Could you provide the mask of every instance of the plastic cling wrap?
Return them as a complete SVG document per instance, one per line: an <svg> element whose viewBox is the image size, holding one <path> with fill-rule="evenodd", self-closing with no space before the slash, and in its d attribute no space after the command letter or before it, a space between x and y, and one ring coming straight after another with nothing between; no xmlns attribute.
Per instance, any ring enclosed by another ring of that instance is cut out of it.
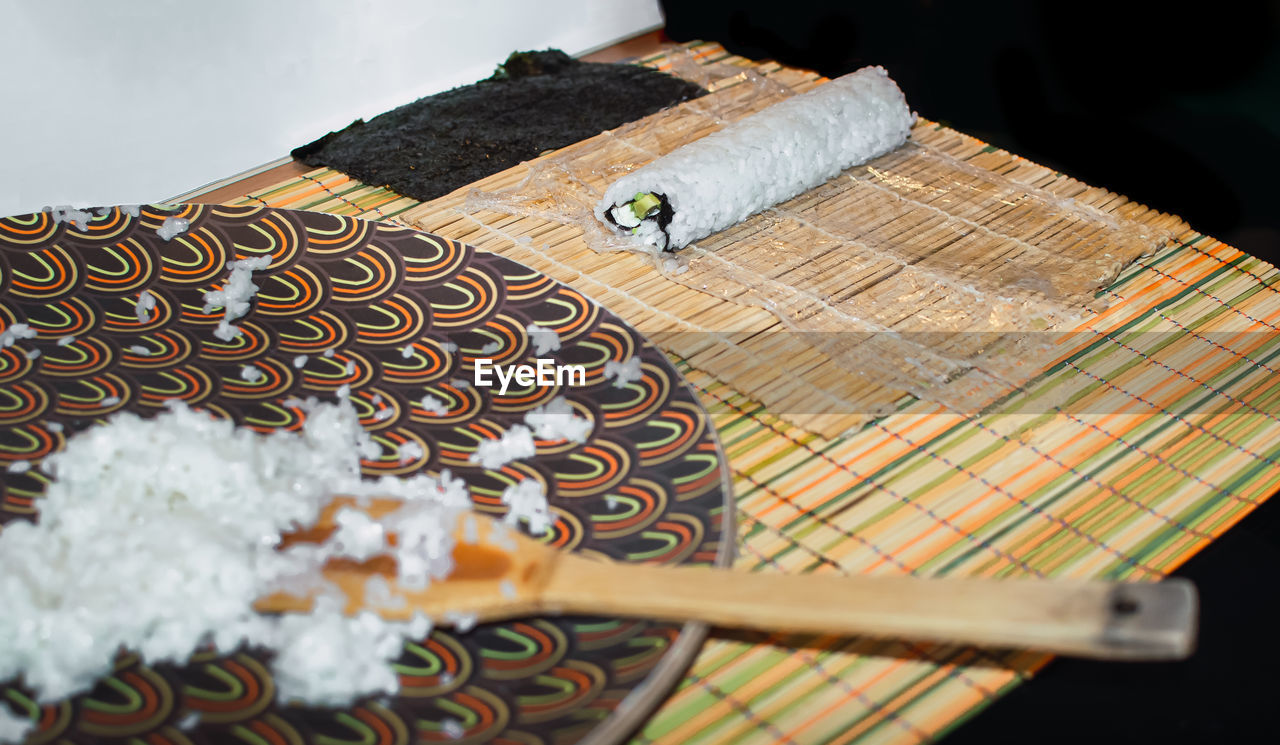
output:
<svg viewBox="0 0 1280 745"><path fill-rule="evenodd" d="M608 188L679 149L804 90L828 85L786 70L767 75L744 68L699 67L700 80L713 94L571 146L481 184L454 208L432 207L419 226L440 230L459 218L469 225L466 239L485 244L484 230L527 262L542 257L564 268L566 281L583 276L592 295L640 307L636 320L653 339L673 331L670 350L798 422L810 415L843 412L846 426L906 392L964 411L978 411L1013 391L1061 354L1061 333L1112 301L1102 290L1136 258L1160 248L1183 226L1179 222L930 122L917 121L903 145L671 253L636 240L597 220L596 211ZM603 257L607 251L642 252L665 277L669 289L656 290L635 262ZM797 344L818 350L831 364L810 361ZM777 320L771 328L760 322L761 308ZM851 374L865 382L852 388L840 377ZM709 307L707 294L733 302Z"/></svg>

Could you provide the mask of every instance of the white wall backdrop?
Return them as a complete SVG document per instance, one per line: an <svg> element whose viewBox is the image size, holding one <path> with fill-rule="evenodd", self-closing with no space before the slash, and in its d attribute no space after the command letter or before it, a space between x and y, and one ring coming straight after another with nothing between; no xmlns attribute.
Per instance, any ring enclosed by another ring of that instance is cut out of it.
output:
<svg viewBox="0 0 1280 745"><path fill-rule="evenodd" d="M361 117L367 118L421 96L487 77L511 50L556 47L575 55L661 24L657 0L219 0L215 2L183 0L0 0L0 78L7 89L0 98L0 216L64 204L82 206L159 201L286 155L289 150Z"/></svg>

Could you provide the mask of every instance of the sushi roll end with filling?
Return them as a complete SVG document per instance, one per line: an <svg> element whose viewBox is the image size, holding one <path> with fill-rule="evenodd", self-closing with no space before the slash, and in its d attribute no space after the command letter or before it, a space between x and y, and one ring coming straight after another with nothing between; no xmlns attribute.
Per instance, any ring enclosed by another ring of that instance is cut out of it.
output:
<svg viewBox="0 0 1280 745"><path fill-rule="evenodd" d="M915 119L900 90L882 67L868 67L828 82L808 92L787 99L669 153L612 183L595 209L596 217L614 230L666 251L676 250L816 186L848 168L893 150L904 142Z"/></svg>

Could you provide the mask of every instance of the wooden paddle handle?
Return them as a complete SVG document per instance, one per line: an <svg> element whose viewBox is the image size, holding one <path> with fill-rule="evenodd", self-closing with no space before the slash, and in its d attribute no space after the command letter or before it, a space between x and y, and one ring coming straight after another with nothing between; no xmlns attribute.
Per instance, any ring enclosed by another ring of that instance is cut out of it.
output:
<svg viewBox="0 0 1280 745"><path fill-rule="evenodd" d="M1189 655L1194 645L1197 600L1193 584L1179 579L1145 584L1043 580L928 579L894 576L783 575L702 568L615 564L564 554L548 574L541 595L548 611L679 620L700 620L719 626L774 631L895 637L944 642L1019 648L1106 659L1177 659Z"/></svg>

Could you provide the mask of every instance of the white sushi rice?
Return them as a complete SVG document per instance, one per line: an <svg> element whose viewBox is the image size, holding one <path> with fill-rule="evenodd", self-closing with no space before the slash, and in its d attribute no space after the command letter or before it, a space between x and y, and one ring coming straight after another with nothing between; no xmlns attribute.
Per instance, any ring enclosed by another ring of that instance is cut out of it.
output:
<svg viewBox="0 0 1280 745"><path fill-rule="evenodd" d="M35 722L29 719L21 718L11 713L7 706L0 705L0 743L19 743L24 741L29 733L35 729Z"/></svg>
<svg viewBox="0 0 1280 745"><path fill-rule="evenodd" d="M222 289L205 292L203 298L205 303L204 312L208 313L218 307L224 308L224 316L213 333L215 337L224 341L229 341L243 333L230 322L245 315L250 308L250 302L260 288L251 279L253 272L265 270L271 263L270 255L256 258L227 262L226 267L230 272L227 282Z"/></svg>
<svg viewBox="0 0 1280 745"><path fill-rule="evenodd" d="M14 323L3 330L0 334L0 348L6 348L15 344L18 341L37 337L37 332L25 323Z"/></svg>
<svg viewBox="0 0 1280 745"><path fill-rule="evenodd" d="M592 430L591 421L576 414L565 396L557 396L549 402L526 413L524 421L532 429L539 439L551 441L563 439L578 443L584 443Z"/></svg>
<svg viewBox="0 0 1280 745"><path fill-rule="evenodd" d="M156 297L148 290L144 289L140 294L135 304L135 313L137 318L140 323L146 323L150 321L150 312L156 305Z"/></svg>
<svg viewBox="0 0 1280 745"><path fill-rule="evenodd" d="M449 474L369 481L360 479L360 453L378 448L362 430L351 403L321 404L312 399L299 403L308 413L300 432L263 436L176 403L149 421L125 412L68 440L65 449L44 459L41 467L52 476L37 523L11 522L0 534L0 681L20 677L42 703L52 702L88 689L109 671L119 648L137 651L147 663L183 662L205 642L227 652L246 642L275 650L273 670L281 699L323 705L349 703L355 696L396 693L398 681L388 662L400 653L404 637L423 638L428 629L424 618L407 625L386 623L374 615L342 616L341 604L317 570L328 556L390 553L398 560L400 584L420 588L452 571L452 528L471 503L465 483ZM281 532L312 523L334 493L397 497L405 504L377 525L359 510L341 510L334 538L321 545L297 543L284 552L276 550ZM253 601L276 590L310 587L320 592L314 613L263 617L252 610ZM29 727L0 708L0 742L20 739ZM386 531L400 535L395 549L386 546Z"/></svg>
<svg viewBox="0 0 1280 745"><path fill-rule="evenodd" d="M82 229L87 226L93 216L89 211L76 209L70 205L62 205L55 207L46 207L42 210L49 213L56 223L68 222L77 228Z"/></svg>
<svg viewBox="0 0 1280 745"><path fill-rule="evenodd" d="M641 380L643 376L641 365L642 359L638 356L633 356L621 362L610 360L606 362L603 374L606 379L614 378L614 387L625 387L628 383Z"/></svg>
<svg viewBox="0 0 1280 745"><path fill-rule="evenodd" d="M534 355L540 357L552 352L560 350L561 344L559 334L552 329L543 328L531 322L525 330L533 347Z"/></svg>
<svg viewBox="0 0 1280 745"><path fill-rule="evenodd" d="M399 625L387 623L371 612L364 612L352 618L342 614L340 601L322 598L319 607L310 614L288 614L279 618L277 652L272 669L280 693L306 691L308 704L324 706L337 706L350 703L354 692L373 693L398 691L398 677L389 663L401 653L405 637ZM378 660L380 664L359 664L369 660Z"/></svg>
<svg viewBox="0 0 1280 745"><path fill-rule="evenodd" d="M397 456L400 463L403 464L415 461L424 457L425 452L420 444L415 441L409 441L400 445L397 451Z"/></svg>
<svg viewBox="0 0 1280 745"><path fill-rule="evenodd" d="M530 428L517 424L503 433L500 438L483 440L478 443L476 451L469 456L469 462L480 465L487 470L496 470L516 460L533 456L537 450Z"/></svg>
<svg viewBox="0 0 1280 745"><path fill-rule="evenodd" d="M845 169L891 151L905 142L914 119L900 90L882 67L868 67L825 83L804 94L796 95L673 151L613 182L595 209L596 218L663 250L674 250L737 223L751 215L827 181ZM665 197L671 212L669 225L661 227L657 215L634 216L629 205L642 193Z"/></svg>
<svg viewBox="0 0 1280 745"><path fill-rule="evenodd" d="M446 403L437 397L428 394L423 396L420 401L420 405L423 410L428 413L437 416L445 416L448 412L448 407Z"/></svg>
<svg viewBox="0 0 1280 745"><path fill-rule="evenodd" d="M478 539L478 523L474 515L468 515L463 518L463 539L464 543L470 545L476 543Z"/></svg>
<svg viewBox="0 0 1280 745"><path fill-rule="evenodd" d="M522 522L526 523L530 534L537 536L545 534L554 521L551 515L542 483L535 479L524 479L504 489L501 497L502 503L509 507L504 519L507 524L515 526Z"/></svg>
<svg viewBox="0 0 1280 745"><path fill-rule="evenodd" d="M447 737L455 740L460 739L465 735L465 730L461 722L453 718L447 718L442 721L441 728L442 733Z"/></svg>
<svg viewBox="0 0 1280 745"><path fill-rule="evenodd" d="M335 516L336 529L330 540L340 554L361 561L365 561L388 550L386 527L361 510L347 507L339 510Z"/></svg>
<svg viewBox="0 0 1280 745"><path fill-rule="evenodd" d="M408 601L403 595L393 592L391 586L382 575L374 574L366 581L364 589L365 594L363 600L365 606L371 609L396 609L403 608Z"/></svg>
<svg viewBox="0 0 1280 745"><path fill-rule="evenodd" d="M166 242L188 230L190 226L190 221L184 218L174 217L166 217L160 228L156 230L157 235Z"/></svg>

